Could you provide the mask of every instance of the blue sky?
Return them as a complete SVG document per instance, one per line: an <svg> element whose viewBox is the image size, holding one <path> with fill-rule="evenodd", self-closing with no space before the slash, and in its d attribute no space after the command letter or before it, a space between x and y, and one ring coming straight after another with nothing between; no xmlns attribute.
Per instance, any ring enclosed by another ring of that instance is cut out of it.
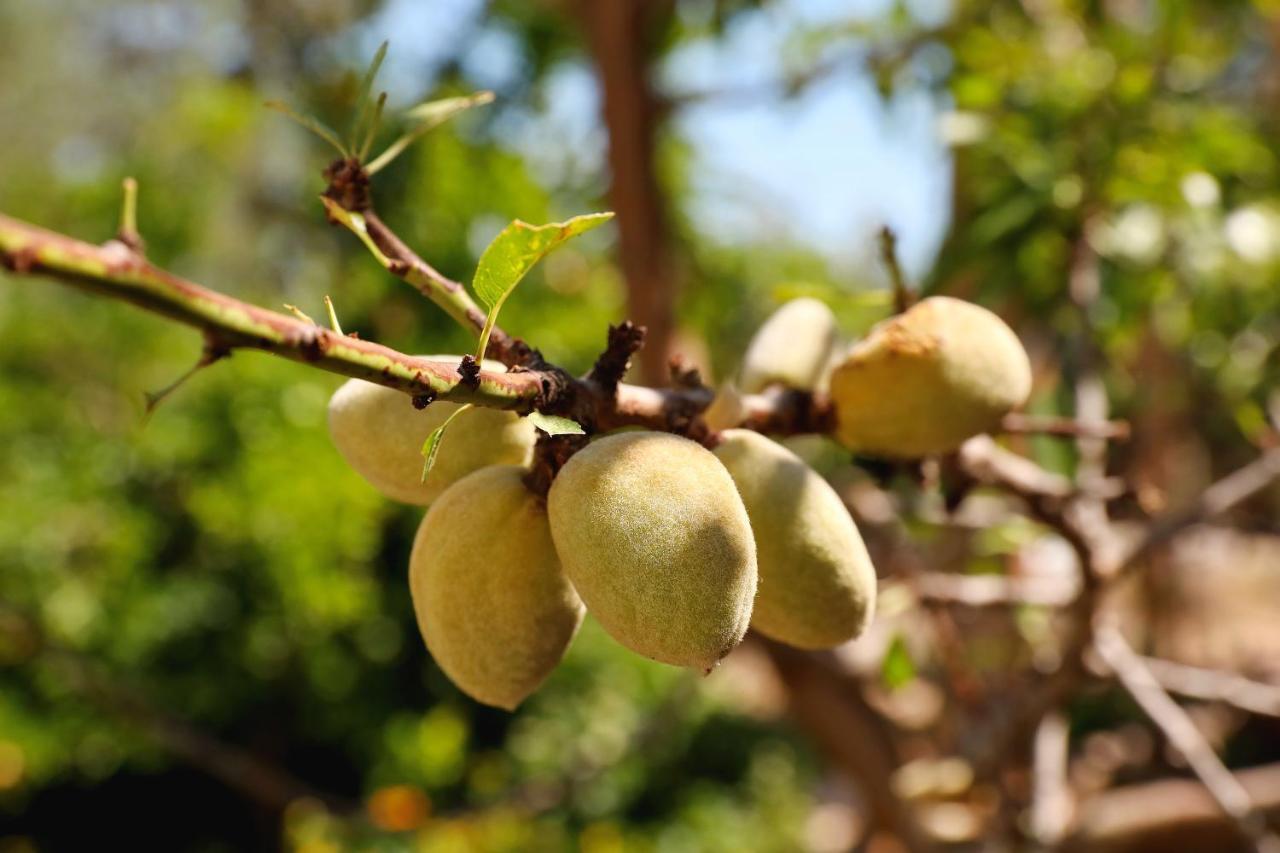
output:
<svg viewBox="0 0 1280 853"><path fill-rule="evenodd" d="M783 236L822 250L836 268L851 271L866 265L875 231L886 222L899 233L901 254L911 276L926 272L947 225L951 157L935 132L940 104L921 92L906 92L885 103L865 74L842 73L813 84L795 99L781 99L764 92L759 97L712 99L680 111L674 128L690 145L694 157L692 211L705 231L721 240L747 242ZM393 42L383 81L395 96L399 90L408 96L421 91L423 73L453 54L460 39L470 42L462 66L478 86L499 87L523 72L518 40L498 24L479 20L480 0L392 0L364 30L358 48L366 54L385 37ZM783 77L785 45L799 31L883 13L890 0L777 0L761 12L744 17L720 39L689 43L673 54L659 71L659 85L671 92L716 90L763 83ZM508 138L546 174L557 180L566 169L595 169L601 162L605 141L597 123L598 92L588 67L566 63L548 81L545 112L509 118ZM921 0L910 5L917 17L929 22L945 12L945 0Z"/></svg>

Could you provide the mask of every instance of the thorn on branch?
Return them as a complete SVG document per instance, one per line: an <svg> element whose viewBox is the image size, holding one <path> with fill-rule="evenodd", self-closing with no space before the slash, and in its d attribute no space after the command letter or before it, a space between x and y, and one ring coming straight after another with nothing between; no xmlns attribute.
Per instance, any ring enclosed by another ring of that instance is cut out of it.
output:
<svg viewBox="0 0 1280 853"><path fill-rule="evenodd" d="M283 307L300 320L311 325L316 325L314 319L301 310L298 306L288 303L283 303Z"/></svg>
<svg viewBox="0 0 1280 853"><path fill-rule="evenodd" d="M336 314L336 310L330 297L326 294L323 298L328 315L330 326L334 332L340 335L344 334L341 327Z"/></svg>
<svg viewBox="0 0 1280 853"><path fill-rule="evenodd" d="M617 325L610 325L606 348L596 361L587 379L600 385L607 397L615 397L618 386L630 366L631 357L643 346L647 331L645 327L636 325L628 319Z"/></svg>
<svg viewBox="0 0 1280 853"><path fill-rule="evenodd" d="M902 314L915 303L916 298L906 279L900 264L897 252L897 238L895 232L887 226L880 228L879 237L881 259L889 275L892 284L894 300L894 314Z"/></svg>
<svg viewBox="0 0 1280 853"><path fill-rule="evenodd" d="M144 425L162 403L199 371L231 355L231 348L217 341L213 337L208 337L200 359L195 364L167 386L155 392L145 392L145 398Z"/></svg>
<svg viewBox="0 0 1280 853"><path fill-rule="evenodd" d="M138 183L133 177L127 177L122 182L123 194L120 223L116 235L116 239L133 251L139 254L144 254L145 245L137 228L137 201Z"/></svg>

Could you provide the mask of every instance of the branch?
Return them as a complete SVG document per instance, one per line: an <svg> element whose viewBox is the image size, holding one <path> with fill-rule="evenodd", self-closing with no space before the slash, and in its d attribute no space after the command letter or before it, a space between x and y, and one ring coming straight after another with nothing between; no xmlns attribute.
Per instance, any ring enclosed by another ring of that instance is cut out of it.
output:
<svg viewBox="0 0 1280 853"><path fill-rule="evenodd" d="M907 803L894 792L890 779L901 763L895 740L884 722L868 705L857 682L833 671L837 669L831 653L806 653L760 637L761 645L768 654L778 676L786 684L792 716L804 726L821 747L858 785L866 800L874 827L894 832L909 851L927 851L933 847Z"/></svg>
<svg viewBox="0 0 1280 853"><path fill-rule="evenodd" d="M1247 791L1222 762L1201 734L1185 711L1173 701L1118 630L1112 625L1102 625L1096 630L1094 646L1101 657L1114 671L1122 684L1147 715L1165 734L1173 746L1180 752L1208 790L1222 811L1233 818L1242 834L1256 843L1266 843L1269 835L1264 818Z"/></svg>
<svg viewBox="0 0 1280 853"><path fill-rule="evenodd" d="M921 573L912 579L912 586L920 597L939 602L978 608L995 606L1026 605L1049 607L1062 607L1070 605L1079 593L1078 584L1071 579L1054 576L959 575L940 572Z"/></svg>
<svg viewBox="0 0 1280 853"><path fill-rule="evenodd" d="M1107 439L1124 441L1130 437L1131 430L1127 421L1119 420L1098 420L1088 421L1058 416L1039 416L1015 412L1007 415L1002 419L1000 429L1001 433L1022 434L1036 434L1080 438Z"/></svg>
<svg viewBox="0 0 1280 853"><path fill-rule="evenodd" d="M1030 812L1030 828L1032 836L1044 847L1056 846L1065 835L1069 825L1073 804L1072 793L1068 782L1069 744L1070 730L1066 716L1060 712L1051 712L1042 719L1036 731L1033 749L1033 798Z"/></svg>
<svg viewBox="0 0 1280 853"><path fill-rule="evenodd" d="M657 384L665 381L674 331L677 282L676 249L655 164L662 114L649 82L656 48L672 12L672 3L649 0L585 0L574 5L597 71L601 90L601 118L608 134L609 197L618 216L619 260L626 282L629 318L647 329L647 346L639 355L639 375L648 383Z"/></svg>
<svg viewBox="0 0 1280 853"><path fill-rule="evenodd" d="M1140 540L1118 556L1112 564L1102 567L1108 576L1118 576L1138 565L1148 556L1192 525L1226 513L1280 479L1280 446L1265 452L1252 462L1224 477L1209 487L1187 508L1170 513L1154 521Z"/></svg>
<svg viewBox="0 0 1280 853"><path fill-rule="evenodd" d="M619 383L616 395L606 395L595 383L576 380L548 364L544 370L517 369L507 373L481 371L475 388L463 383L456 364L406 355L379 344L340 334L302 319L264 309L208 289L157 268L116 240L97 247L0 214L0 264L19 275L46 275L97 295L122 300L203 331L215 350L257 349L345 376L356 377L404 392L423 402L439 400L526 412L536 409L570 416L603 431L627 425L679 431L689 426L710 403L712 392L705 388L653 389ZM504 337L513 351L529 349L519 341Z"/></svg>
<svg viewBox="0 0 1280 853"><path fill-rule="evenodd" d="M96 294L120 299L202 330L217 347L258 349L339 374L364 379L420 397L506 409L530 410L543 398L542 377L535 373L505 373L483 372L475 389L462 384L456 365L405 355L372 342L337 334L331 330L212 291L159 269L117 241L95 246L0 215L0 263L17 274L46 274Z"/></svg>
<svg viewBox="0 0 1280 853"><path fill-rule="evenodd" d="M1095 853L1100 851L1169 850L1229 850L1236 841L1235 832L1224 838L1222 829L1234 825L1224 816L1205 785L1193 779L1164 779L1111 789L1081 802L1076 822L1064 848ZM1235 776L1254 803L1270 812L1280 808L1280 763L1240 770Z"/></svg>
<svg viewBox="0 0 1280 853"><path fill-rule="evenodd" d="M882 226L878 236L881 261L889 275L893 294L894 314L902 314L917 300L913 290L908 284L897 254L897 238L895 232L887 226Z"/></svg>
<svg viewBox="0 0 1280 853"><path fill-rule="evenodd" d="M629 321L609 327L607 347L597 360L587 378L596 383L609 395L615 394L618 386L631 364L631 357L643 346L646 335L646 329Z"/></svg>
<svg viewBox="0 0 1280 853"><path fill-rule="evenodd" d="M1203 668L1155 658L1143 657L1141 661L1163 688L1169 692L1196 699L1221 702L1258 715L1280 717L1280 685L1256 681L1232 672Z"/></svg>

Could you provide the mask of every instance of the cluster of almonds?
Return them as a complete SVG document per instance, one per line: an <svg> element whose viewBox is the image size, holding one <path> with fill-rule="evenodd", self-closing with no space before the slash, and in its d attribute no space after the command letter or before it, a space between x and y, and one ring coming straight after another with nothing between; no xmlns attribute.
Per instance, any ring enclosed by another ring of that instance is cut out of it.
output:
<svg viewBox="0 0 1280 853"><path fill-rule="evenodd" d="M511 710L539 687L561 659L588 609L619 643L658 662L709 670L741 641L749 626L770 638L805 649L831 648L859 636L873 617L876 575L857 528L836 492L790 450L755 432L727 427L704 445L670 433L631 430L597 436L563 465L544 500L525 487L525 475L535 440L534 426L512 413L478 408L461 413L427 481L420 481L422 443L456 408L441 401L417 412L404 394L355 379L336 391L329 408L330 433L348 463L386 496L429 507L417 533L410 561L410 586L419 626L432 656L456 685L478 701ZM840 357L835 319L819 301L799 298L781 307L759 331L745 355L740 381L749 393L776 384L830 394L836 413L835 438L851 450L903 459L952 450L967 438L994 428L1005 413L1024 402L1030 390L1029 360L1014 333L994 313L958 300L934 296L880 325Z"/></svg>

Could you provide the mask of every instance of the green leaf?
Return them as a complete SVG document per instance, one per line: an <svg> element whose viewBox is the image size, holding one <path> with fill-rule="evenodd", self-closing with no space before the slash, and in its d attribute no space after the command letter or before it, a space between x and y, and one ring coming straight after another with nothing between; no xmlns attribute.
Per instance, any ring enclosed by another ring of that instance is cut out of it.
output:
<svg viewBox="0 0 1280 853"><path fill-rule="evenodd" d="M485 90L465 96L452 97L425 102L415 106L406 111L405 116L426 125L428 129L438 126L456 115L473 107L494 102L494 92Z"/></svg>
<svg viewBox="0 0 1280 853"><path fill-rule="evenodd" d="M535 427L552 436L565 434L584 435L585 431L581 425L572 419L558 416L548 415L535 411L526 416Z"/></svg>
<svg viewBox="0 0 1280 853"><path fill-rule="evenodd" d="M547 254L568 240L602 224L613 217L612 211L578 216L564 222L535 226L517 220L508 225L490 244L481 256L473 282L473 290L488 312L476 356L478 360L482 358L498 314L504 302L530 269Z"/></svg>
<svg viewBox="0 0 1280 853"><path fill-rule="evenodd" d="M389 164L411 144L426 133L458 114L474 107L490 103L494 100L494 94L489 91L482 91L471 95L447 98L423 103L408 110L405 116L418 123L397 139L375 159L366 165L366 172L370 175L375 174Z"/></svg>
<svg viewBox="0 0 1280 853"><path fill-rule="evenodd" d="M360 83L354 110L354 115L348 148L355 153L360 150L362 137L371 136L377 127L370 126L371 114L371 98L374 82L387 53L389 42L383 41L376 52ZM380 114L380 103L378 111Z"/></svg>
<svg viewBox="0 0 1280 853"><path fill-rule="evenodd" d="M315 117L298 112L282 101L268 101L263 104L268 108L281 113L328 143L335 148L342 157L349 157L350 153L340 140L337 133Z"/></svg>
<svg viewBox="0 0 1280 853"><path fill-rule="evenodd" d="M446 430L455 419L464 412L471 408L471 404L466 404L461 406L455 411L437 428L430 434L421 449L421 453L424 457L424 465L421 477L421 482L425 482L435 462L443 436Z"/></svg>
<svg viewBox="0 0 1280 853"><path fill-rule="evenodd" d="M895 690L916 678L916 667L904 640L901 634L896 634L886 652L881 664L881 681L890 690Z"/></svg>
<svg viewBox="0 0 1280 853"><path fill-rule="evenodd" d="M357 159L362 162L367 158L378 131L387 97L387 93L382 91L379 95L370 120L364 134L364 138L357 153Z"/></svg>

